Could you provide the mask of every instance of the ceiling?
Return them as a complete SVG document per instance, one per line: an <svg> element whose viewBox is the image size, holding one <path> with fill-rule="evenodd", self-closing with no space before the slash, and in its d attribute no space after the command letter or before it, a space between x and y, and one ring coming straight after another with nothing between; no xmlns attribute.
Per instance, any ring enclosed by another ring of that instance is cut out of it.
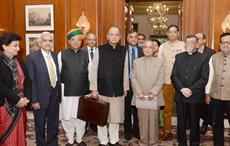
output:
<svg viewBox="0 0 230 146"><path fill-rule="evenodd" d="M147 0L144 2L135 2L138 0L134 1L134 0L132 2L128 2L128 4L132 4L134 8L134 15L142 15L147 13L146 10L149 6L160 4L165 4L169 9L168 15L169 14L178 14L178 10L181 5L182 5L182 1L152 1L154 0L150 1L151 0L147 1Z"/></svg>

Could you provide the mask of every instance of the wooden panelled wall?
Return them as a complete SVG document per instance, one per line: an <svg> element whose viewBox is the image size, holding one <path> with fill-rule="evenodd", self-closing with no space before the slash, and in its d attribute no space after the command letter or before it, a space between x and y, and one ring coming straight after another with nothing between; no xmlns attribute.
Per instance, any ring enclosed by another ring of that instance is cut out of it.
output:
<svg viewBox="0 0 230 146"><path fill-rule="evenodd" d="M207 35L207 45L213 48L217 51L219 50L219 37L222 32L222 30L221 26L227 14L230 13L230 0L184 0L183 3L183 7L182 28L182 36L184 36L188 34L194 34L192 33L202 32Z"/></svg>
<svg viewBox="0 0 230 146"><path fill-rule="evenodd" d="M66 34L70 29L74 27L79 17L83 11L88 18L91 25L91 31L97 35L99 45L106 42L106 34L109 27L114 25L120 27L122 34L122 39L121 43L125 43L124 10L125 0L5 0L0 0L0 7L1 11L0 22L0 34L4 31L14 31L18 33L22 36L21 47L22 49L20 53L25 59L25 33L38 33L36 32L27 32L25 29L25 5L36 4L54 4L55 30L54 29L55 45L55 51L59 52L61 50L67 46ZM183 0L182 32L182 36L193 33L200 32L207 34L208 46L214 47L217 51L219 46L219 36L221 33L221 24L227 14L230 10L230 0Z"/></svg>
<svg viewBox="0 0 230 146"><path fill-rule="evenodd" d="M50 31L54 33L55 52L58 52L67 46L66 33L71 29L76 27L77 20L81 15L83 11L87 17L89 21L91 26L90 31L96 34L98 38L98 44L102 44L106 42L106 34L109 27L114 26L118 26L122 33L122 39L121 43L125 44L124 43L125 28L123 24L124 24L124 12L125 0L5 0L0 0L1 17L0 24L0 34L7 31L14 31L22 36L20 56L21 55L24 59L26 54L25 49L25 33L41 33L41 31L38 32L28 31L25 30L25 5L42 4L54 4L54 31Z"/></svg>

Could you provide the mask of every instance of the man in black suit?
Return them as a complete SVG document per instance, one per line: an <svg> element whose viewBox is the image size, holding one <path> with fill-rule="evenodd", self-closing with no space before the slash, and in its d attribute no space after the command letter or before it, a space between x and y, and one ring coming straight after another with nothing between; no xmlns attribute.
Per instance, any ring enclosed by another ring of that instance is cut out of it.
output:
<svg viewBox="0 0 230 146"><path fill-rule="evenodd" d="M187 35L185 45L186 52L181 53L176 56L171 76L172 84L176 90L175 95L176 108L177 116L177 139L180 146L187 146L186 133L186 120L189 119L189 124L191 125L190 136L190 146L199 146L200 142L200 130L199 126L200 114L200 107L204 100L205 86L208 80L209 72L208 57L204 54L199 53L196 48L198 39L195 35Z"/></svg>
<svg viewBox="0 0 230 146"><path fill-rule="evenodd" d="M140 138L139 133L138 118L137 113L137 109L136 107L131 105L131 103L133 96L133 92L131 88L131 81L130 84L130 89L127 93L127 95L125 98L125 102L124 121L124 128L125 138L126 140L130 140L132 137L133 136L137 138L138 139ZM143 56L143 53L142 48L141 48L137 46L137 42L138 38L137 37L138 35L136 31L134 30L129 30L127 38L128 44L126 47L126 48L128 52L128 56L129 76L130 78L130 74L133 68L133 62L135 59ZM132 121L132 115L133 117L133 124Z"/></svg>
<svg viewBox="0 0 230 146"><path fill-rule="evenodd" d="M205 134L207 131L207 129L208 125L212 126L212 111L210 105L204 103L203 105L202 103L200 114L201 112L201 117L203 120L202 127L201 125L200 132L201 134ZM196 36L198 39L198 52L206 54L209 59L210 59L210 58L215 52L214 50L206 46L206 36L202 33L197 33Z"/></svg>
<svg viewBox="0 0 230 146"><path fill-rule="evenodd" d="M26 61L26 65L28 69L29 75L32 81L32 95L31 102L33 110L35 125L36 140L37 146L58 146L58 139L59 113L60 91L61 88L60 83L60 76L58 68L57 55L50 49L53 49L53 39L52 35L48 32L43 32L40 37L39 44L41 49L28 55ZM47 121L47 134L45 134L45 125ZM44 136L47 135L47 137Z"/></svg>

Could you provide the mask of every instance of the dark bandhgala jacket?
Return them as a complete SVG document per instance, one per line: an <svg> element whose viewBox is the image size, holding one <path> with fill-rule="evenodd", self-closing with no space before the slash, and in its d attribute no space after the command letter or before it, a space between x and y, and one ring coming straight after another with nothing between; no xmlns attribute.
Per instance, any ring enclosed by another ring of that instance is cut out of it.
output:
<svg viewBox="0 0 230 146"><path fill-rule="evenodd" d="M99 53L98 76L98 88L99 94L106 96L113 97L113 96L117 97L118 96L122 96L124 92L123 82L124 70L124 66L126 54L126 50L127 51L124 46L118 45L117 45L115 49L110 45L108 44L106 44L98 47L100 48L98 49Z"/></svg>
<svg viewBox="0 0 230 146"><path fill-rule="evenodd" d="M175 101L178 102L199 103L205 102L204 101L204 99L205 87L208 80L209 74L209 64L208 66L209 57L207 57L207 54L203 54L199 53L197 51L192 54L193 55L188 55L187 51L176 55L176 59L173 68L171 76L172 83L176 90L175 95ZM183 96L181 92L179 91L183 88L188 88L192 91L192 95L188 98Z"/></svg>
<svg viewBox="0 0 230 146"><path fill-rule="evenodd" d="M77 52L71 49L65 49L61 54L62 65L61 74L61 80L63 84L64 82L64 96L80 96L84 95L89 94L89 87L88 70L88 66L89 62L88 53L86 50L80 50Z"/></svg>

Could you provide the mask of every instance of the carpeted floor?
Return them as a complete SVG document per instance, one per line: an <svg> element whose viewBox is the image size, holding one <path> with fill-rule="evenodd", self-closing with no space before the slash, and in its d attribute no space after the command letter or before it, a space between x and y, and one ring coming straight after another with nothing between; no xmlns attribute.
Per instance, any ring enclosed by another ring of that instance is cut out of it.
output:
<svg viewBox="0 0 230 146"><path fill-rule="evenodd" d="M90 129L86 131L83 141L87 143L88 146L97 146L99 143L96 133L95 133ZM35 146L35 138L34 127L34 123L32 119L30 119L28 123L27 136L27 146ZM121 139L119 143L123 146L138 146L138 140L134 138L129 141L125 141L124 136L123 128L121 125L120 132L120 137ZM201 146L213 146L212 139L212 132L211 128L209 128L207 134L203 136L201 136ZM177 145L176 138L176 128L174 125L173 130L173 139L168 141L161 141L159 142L159 146L175 146ZM59 142L60 146L64 146L67 142L67 140L65 136L65 134L60 123ZM228 128L229 129L225 129L225 146L230 146L230 129Z"/></svg>

